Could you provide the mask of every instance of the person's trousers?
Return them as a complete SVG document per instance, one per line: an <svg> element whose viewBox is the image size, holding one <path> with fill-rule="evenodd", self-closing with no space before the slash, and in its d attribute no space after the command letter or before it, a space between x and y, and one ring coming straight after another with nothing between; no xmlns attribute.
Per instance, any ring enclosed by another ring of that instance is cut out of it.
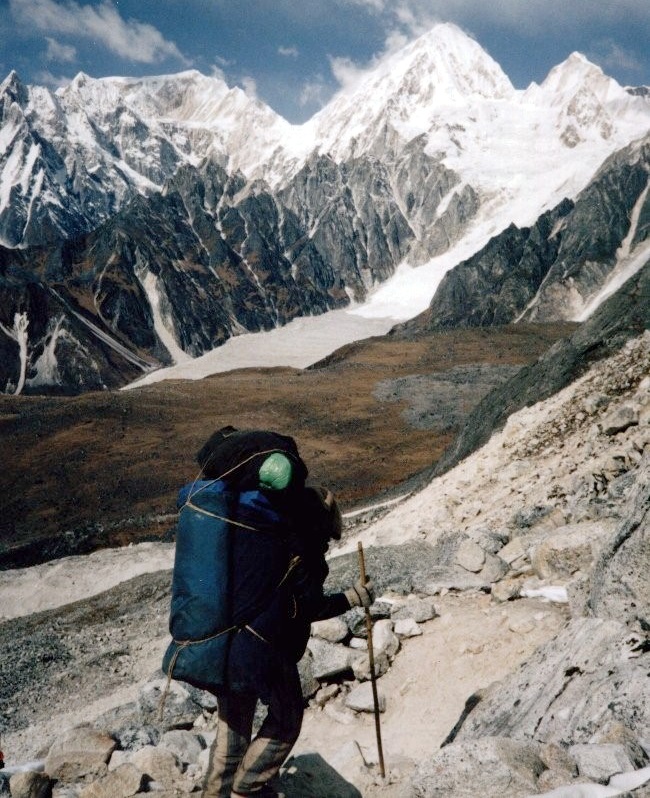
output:
<svg viewBox="0 0 650 798"><path fill-rule="evenodd" d="M258 698L253 692L217 691L218 717L216 738L212 746L202 794L203 798L230 798L232 792L245 796L253 796L276 775L297 739L301 728L304 706L302 692L297 668L293 663L286 667L273 686L266 718L255 738L251 741L254 716Z"/></svg>

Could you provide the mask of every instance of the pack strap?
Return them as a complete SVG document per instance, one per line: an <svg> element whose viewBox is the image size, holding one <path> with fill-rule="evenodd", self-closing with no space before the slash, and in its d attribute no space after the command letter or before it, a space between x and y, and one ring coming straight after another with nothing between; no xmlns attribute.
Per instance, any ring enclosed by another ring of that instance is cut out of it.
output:
<svg viewBox="0 0 650 798"><path fill-rule="evenodd" d="M170 662L167 672L167 679L159 703L159 720L162 721L163 717L164 708L171 684L175 667L179 656L184 649L191 646L202 644L220 637L231 632L239 632L245 629L264 642L270 645L270 642L250 626L251 621L240 624L233 625L214 634L204 638L194 640L190 639L180 641L175 639L171 640L177 647ZM294 556L290 561L286 571L282 578L273 590L274 593L287 581L292 573L299 564L302 559L298 556ZM295 607L295 597L294 599L294 609Z"/></svg>
<svg viewBox="0 0 650 798"><path fill-rule="evenodd" d="M251 531L261 531L254 527L243 523L217 514L209 511L196 505L189 499L183 506L179 512L186 508L189 508L197 512L214 518L244 529Z"/></svg>

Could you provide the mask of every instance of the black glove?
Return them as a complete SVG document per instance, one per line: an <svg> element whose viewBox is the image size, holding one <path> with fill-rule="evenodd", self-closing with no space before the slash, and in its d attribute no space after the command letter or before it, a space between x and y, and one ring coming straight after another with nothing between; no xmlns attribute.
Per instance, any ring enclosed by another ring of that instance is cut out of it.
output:
<svg viewBox="0 0 650 798"><path fill-rule="evenodd" d="M375 592L373 582L368 578L364 585L359 578L354 586L344 591L344 593L349 603L350 607L370 607L374 600L375 596Z"/></svg>

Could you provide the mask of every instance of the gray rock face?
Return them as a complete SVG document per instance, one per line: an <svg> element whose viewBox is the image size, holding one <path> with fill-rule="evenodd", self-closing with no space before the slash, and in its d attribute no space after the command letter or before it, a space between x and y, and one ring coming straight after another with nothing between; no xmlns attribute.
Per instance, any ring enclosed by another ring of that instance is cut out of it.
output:
<svg viewBox="0 0 650 798"><path fill-rule="evenodd" d="M521 229L513 225L489 242L481 251L446 274L423 318L405 325L406 330L414 324L434 328L504 325L515 320L535 295L557 256L561 240L557 232L558 222L571 213L573 204L565 200L557 208L542 215L534 227Z"/></svg>
<svg viewBox="0 0 650 798"><path fill-rule="evenodd" d="M431 329L506 324L518 319L545 321L576 318L613 272L619 258L626 257L648 238L648 212L647 177L650 160L650 138L633 144L610 157L574 203L566 200L542 215L534 227L521 229L513 225L490 241L482 250L447 273L443 279L428 309L420 319L407 323L406 327L423 326Z"/></svg>
<svg viewBox="0 0 650 798"><path fill-rule="evenodd" d="M388 278L407 253L415 234L393 192L409 194L414 212L420 216L419 239L426 240L425 219L434 216L443 192L454 176L421 151L413 155L428 178L410 183L412 174L403 160L388 167L378 160L363 156L348 164L336 164L325 156L313 157L277 195L261 182L248 183L241 174L229 174L216 163L208 161L199 168L183 166L167 181L163 192L147 197L138 195L93 231L52 245L16 250L0 249L0 318L6 326L19 308L29 319L26 392L58 391L67 393L118 386L152 368L171 363L173 355L162 340L157 315L180 351L196 357L219 345L236 332L257 332L285 324L295 317L341 308L353 297L361 302L373 286ZM20 363L17 343L0 335L0 350L6 355L0 366L0 384L9 392L16 384ZM452 224L448 207L441 218L460 235L472 212ZM429 254L445 249L451 235L426 247ZM438 190L429 192L431 180L441 184Z"/></svg>
<svg viewBox="0 0 650 798"><path fill-rule="evenodd" d="M577 198L574 210L565 221L561 235L561 244L555 260L542 287L524 317L533 320L565 318L596 293L616 264L619 251L626 246L631 250L648 237L648 196L646 191L650 158L650 137L641 142L637 142L611 156L603 165L590 184ZM638 224L632 228L637 202ZM628 235L633 236L627 245L623 244Z"/></svg>
<svg viewBox="0 0 650 798"><path fill-rule="evenodd" d="M646 567L650 562L650 483L639 482L632 495L630 513L602 551L591 573L589 594L585 611L594 616L621 620L640 633L647 633L650 628L650 583ZM650 453L646 453L644 460L646 473L650 473Z"/></svg>
<svg viewBox="0 0 650 798"><path fill-rule="evenodd" d="M535 778L544 771L545 766L539 755L539 747L536 743L518 741L499 736L486 736L481 739L465 742L458 742L446 747L429 761L420 764L413 777L413 796L420 798L474 798L479 795L483 798L523 798L537 792Z"/></svg>
<svg viewBox="0 0 650 798"><path fill-rule="evenodd" d="M551 396L583 374L591 364L618 351L626 341L641 334L650 327L650 264L648 264L599 307L591 317L569 338L554 345L536 363L523 367L511 379L488 394L470 414L463 430L435 467L435 474L443 473L487 441L494 430L502 427L509 416L517 410Z"/></svg>
<svg viewBox="0 0 650 798"><path fill-rule="evenodd" d="M650 698L645 690L642 675L647 668L641 638L633 633L623 624L613 620L583 618L571 621L564 632L544 647L504 683L490 688L466 719L456 738L476 740L486 735L506 736L518 739L538 739L559 744L586 742L609 720L616 721L640 734L650 721Z"/></svg>

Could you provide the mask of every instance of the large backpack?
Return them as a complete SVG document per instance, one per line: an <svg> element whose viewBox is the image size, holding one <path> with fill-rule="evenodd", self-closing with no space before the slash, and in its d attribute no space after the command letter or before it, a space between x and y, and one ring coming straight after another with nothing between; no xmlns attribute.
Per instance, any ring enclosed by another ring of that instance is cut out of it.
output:
<svg viewBox="0 0 650 798"><path fill-rule="evenodd" d="M179 512L169 628L173 638L164 655L163 668L169 679L176 678L204 689L256 689L260 694L272 679L278 653L256 626L271 630L282 627L288 600L285 589L293 566L285 536L290 524L281 509L287 498L278 501L278 490L270 486L280 473L283 494L304 485L305 468L292 439L266 432L238 433L227 435L215 434L201 451L209 464L208 472L222 477L197 480L181 489L178 499ZM272 459L278 453L290 459L292 479L285 485L285 472ZM260 472L267 475L266 488L260 488ZM261 645L260 656L251 656L251 649ZM253 658L259 672L245 666Z"/></svg>

